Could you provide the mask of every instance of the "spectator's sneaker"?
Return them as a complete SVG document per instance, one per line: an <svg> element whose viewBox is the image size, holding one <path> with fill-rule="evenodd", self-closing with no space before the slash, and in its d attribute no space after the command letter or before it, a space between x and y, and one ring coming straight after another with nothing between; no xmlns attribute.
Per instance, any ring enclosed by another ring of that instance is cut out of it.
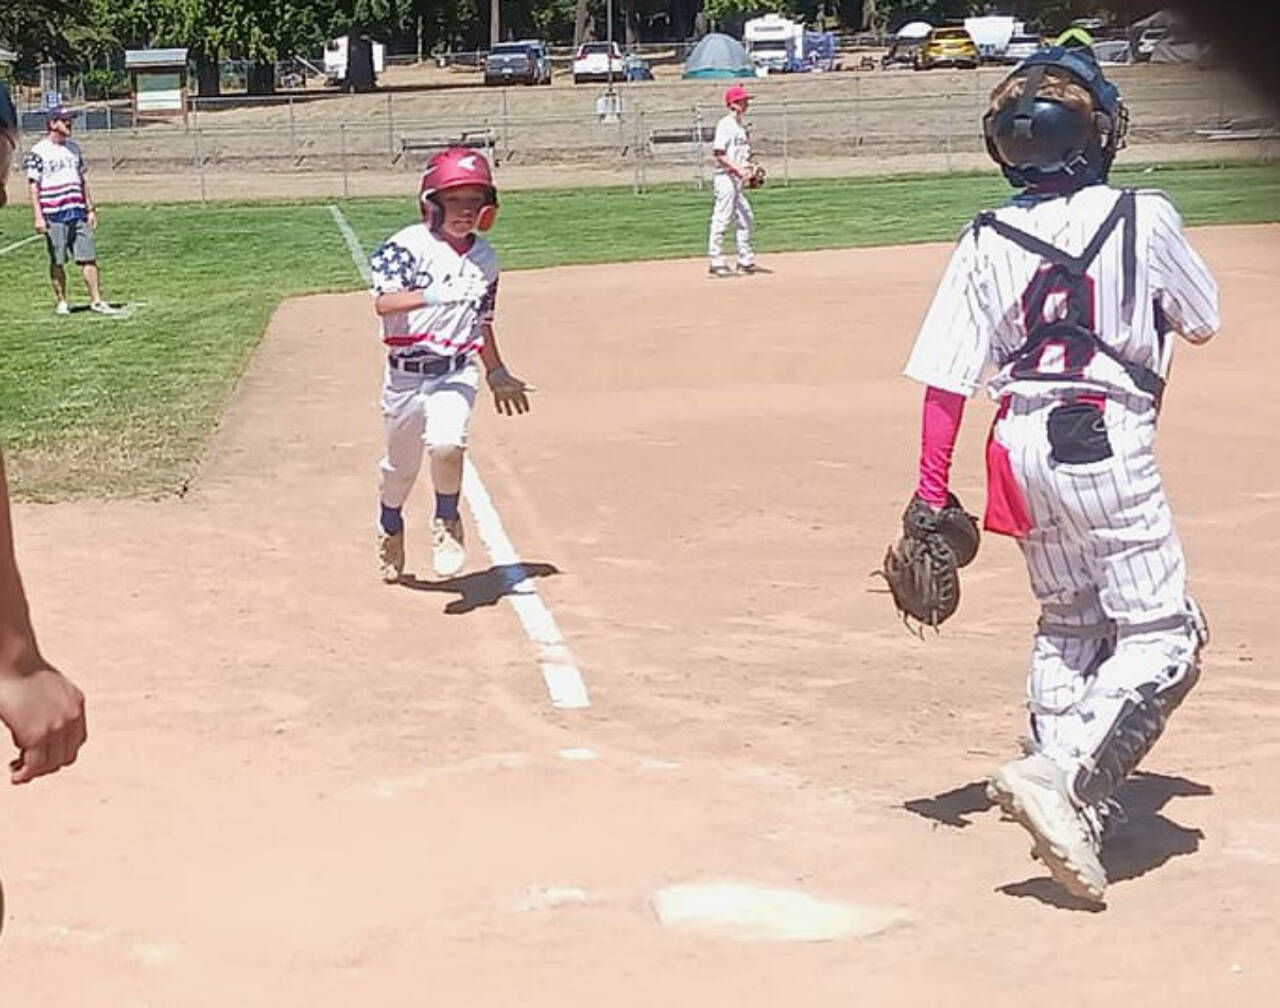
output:
<svg viewBox="0 0 1280 1008"><path fill-rule="evenodd" d="M988 784L987 796L1028 832L1033 840L1032 855L1043 862L1055 879L1074 896L1095 903L1103 902L1106 886L1106 876L1098 855L1099 842L1094 831L1069 798L1064 771L1047 756L1036 754L1006 764L995 773Z"/></svg>
<svg viewBox="0 0 1280 1008"><path fill-rule="evenodd" d="M398 582L402 574L405 561L405 543L403 530L391 535L379 527L377 557L378 569L383 582L390 584Z"/></svg>
<svg viewBox="0 0 1280 1008"><path fill-rule="evenodd" d="M734 271L724 264L717 264L709 267L708 274L714 278L722 278L735 276Z"/></svg>
<svg viewBox="0 0 1280 1008"><path fill-rule="evenodd" d="M69 315L70 311L68 303L64 300L58 302L55 308L55 314L63 316Z"/></svg>
<svg viewBox="0 0 1280 1008"><path fill-rule="evenodd" d="M450 577L458 573L465 563L464 533L461 519L446 520L435 517L432 524L433 546L433 570L438 577Z"/></svg>
<svg viewBox="0 0 1280 1008"><path fill-rule="evenodd" d="M118 315L119 311L108 303L103 300L95 301L90 304L90 310L96 313L106 315Z"/></svg>

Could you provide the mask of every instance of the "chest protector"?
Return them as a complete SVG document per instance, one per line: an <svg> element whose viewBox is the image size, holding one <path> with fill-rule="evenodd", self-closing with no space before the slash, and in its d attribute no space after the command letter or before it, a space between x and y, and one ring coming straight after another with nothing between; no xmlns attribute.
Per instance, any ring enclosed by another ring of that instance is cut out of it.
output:
<svg viewBox="0 0 1280 1008"><path fill-rule="evenodd" d="M1093 282L1086 272L1113 231L1122 226L1122 315L1127 319L1132 319L1136 266L1136 197L1134 189L1124 189L1096 233L1079 256L1074 256L1039 238L999 220L992 211L982 212L975 220L975 238L985 226L1048 263L1039 271L1024 295L1024 315L1028 321L1027 339L1001 363L1012 364L1011 377L1025 381L1057 381L1084 378L1084 370L1097 353L1108 357L1121 366L1136 387L1159 404L1166 383L1155 371L1125 358L1100 338L1096 331ZM1046 318L1044 308L1051 295L1062 299L1062 306L1052 320ZM1048 347L1056 347L1061 353L1052 355L1053 369L1045 368Z"/></svg>

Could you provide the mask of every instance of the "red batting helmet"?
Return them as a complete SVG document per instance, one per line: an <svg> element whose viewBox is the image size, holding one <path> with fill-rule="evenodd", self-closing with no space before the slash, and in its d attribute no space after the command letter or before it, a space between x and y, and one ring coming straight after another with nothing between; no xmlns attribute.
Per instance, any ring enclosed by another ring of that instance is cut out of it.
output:
<svg viewBox="0 0 1280 1008"><path fill-rule="evenodd" d="M724 94L724 102L726 106L730 106L737 102L750 100L750 96L745 87L739 84L735 84L727 88Z"/></svg>
<svg viewBox="0 0 1280 1008"><path fill-rule="evenodd" d="M444 190L470 185L481 185L487 189L487 199L477 218L476 230L487 231L492 225L498 206L497 194L489 164L480 152L464 147L451 147L434 155L429 161L420 181L419 200L423 217L433 229L440 224L440 207L434 196Z"/></svg>

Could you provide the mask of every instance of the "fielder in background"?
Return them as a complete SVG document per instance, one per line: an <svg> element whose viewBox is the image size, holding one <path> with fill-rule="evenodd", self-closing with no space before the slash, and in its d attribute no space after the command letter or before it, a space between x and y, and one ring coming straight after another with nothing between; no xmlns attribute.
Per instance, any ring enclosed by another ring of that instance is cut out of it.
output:
<svg viewBox="0 0 1280 1008"><path fill-rule="evenodd" d="M1033 852L1074 896L1101 903L1107 882L1099 851L1114 792L1141 761L1198 678L1208 626L1187 591L1185 563L1154 457L1157 416L1177 334L1198 345L1219 329L1217 284L1183 233L1179 215L1164 192L1111 188L1107 173L1127 127L1127 114L1117 91L1086 52L1052 46L1031 56L994 90L983 123L987 149L1019 192L1008 205L980 215L962 232L904 371L925 385L917 499L938 513L947 506L950 462L963 408L988 364L995 370L987 387L999 405L988 442L985 529L1017 538L1041 612L1033 644L1028 681L1029 753L997 770L989 782L988 796L1032 835Z"/></svg>
<svg viewBox="0 0 1280 1008"><path fill-rule="evenodd" d="M101 296L94 235L98 222L96 208L91 201L82 152L70 138L74 116L59 106L46 114L46 137L34 144L26 158L27 178L29 182L35 232L45 234L50 263L50 277L55 297L57 315L67 315L70 311L66 297L65 263L72 258L80 266L90 297L90 310L110 316L117 313Z"/></svg>
<svg viewBox="0 0 1280 1008"><path fill-rule="evenodd" d="M381 321L381 337L388 351L381 402L387 449L381 463L377 553L379 572L386 583L398 582L405 565L405 535L402 509L418 476L425 447L436 494L432 527L433 569L438 577L453 577L465 563L465 538L459 507L465 445L482 363L498 412L508 415L528 412L531 387L509 373L502 361L493 328L499 269L492 246L474 232L490 229L499 206L489 164L482 154L468 148L451 148L431 157L418 189L422 221L401 229L375 250L370 260L374 308Z"/></svg>
<svg viewBox="0 0 1280 1008"><path fill-rule="evenodd" d="M729 111L718 122L712 143L712 155L716 165L713 177L714 200L709 233L708 250L710 261L709 274L714 277L728 277L736 274L729 267L722 252L722 239L730 220L734 220L737 257L737 273L749 275L758 271L750 242L754 219L753 211L745 195L745 184L751 175L749 136L744 120L751 96L742 85L733 85L726 89L723 100Z"/></svg>

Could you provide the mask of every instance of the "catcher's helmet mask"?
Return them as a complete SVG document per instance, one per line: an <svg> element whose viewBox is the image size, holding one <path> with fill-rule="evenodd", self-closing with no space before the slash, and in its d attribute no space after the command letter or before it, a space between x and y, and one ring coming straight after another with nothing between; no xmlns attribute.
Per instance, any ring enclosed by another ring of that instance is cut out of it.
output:
<svg viewBox="0 0 1280 1008"><path fill-rule="evenodd" d="M464 147L451 147L431 157L422 176L419 189L419 201L423 219L431 230L438 231L443 221L443 208L436 195L446 190L471 185L480 185L486 188L486 202L477 216L476 231L487 231L492 227L498 208L498 197L488 162L480 152Z"/></svg>
<svg viewBox="0 0 1280 1008"><path fill-rule="evenodd" d="M1115 86L1106 80L1092 54L1059 46L1043 48L1027 58L1009 75L1026 77L1019 99L983 116L984 138L989 155L1000 165L1004 175L1015 187L1053 186L1074 190L1106 180L1115 152L1122 146L1129 116ZM1089 91L1093 107L1091 113L1036 94L1048 70L1055 70L1070 77Z"/></svg>

